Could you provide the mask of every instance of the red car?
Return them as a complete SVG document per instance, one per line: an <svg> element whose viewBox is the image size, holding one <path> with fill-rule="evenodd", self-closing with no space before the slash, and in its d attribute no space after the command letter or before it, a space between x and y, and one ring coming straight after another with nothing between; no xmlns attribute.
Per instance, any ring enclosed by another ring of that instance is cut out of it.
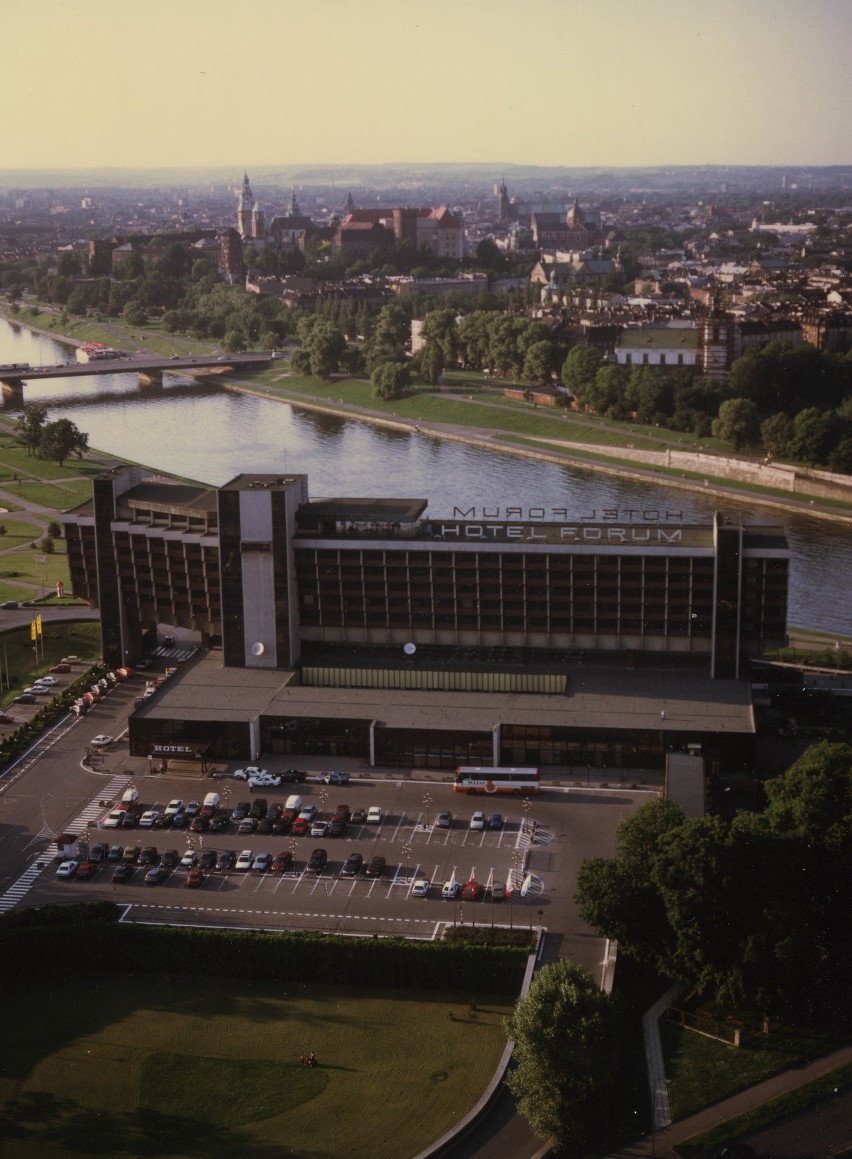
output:
<svg viewBox="0 0 852 1159"><path fill-rule="evenodd" d="M71 665L66 663L58 663L50 667L49 672L54 674L69 673L71 670Z"/></svg>
<svg viewBox="0 0 852 1159"><path fill-rule="evenodd" d="M190 888L198 888L202 885L204 878L203 872L198 868L193 868L188 872L186 880L186 886Z"/></svg>
<svg viewBox="0 0 852 1159"><path fill-rule="evenodd" d="M79 880L90 880L97 874L97 864L89 861L84 861L78 865L75 876Z"/></svg>
<svg viewBox="0 0 852 1159"><path fill-rule="evenodd" d="M294 869L294 860L292 852L287 851L281 853L274 858L272 862L271 868L273 872L283 873Z"/></svg>
<svg viewBox="0 0 852 1159"><path fill-rule="evenodd" d="M309 829L309 823L307 819L303 818L297 818L295 822L293 823L291 831L294 836L303 836L307 834Z"/></svg>
<svg viewBox="0 0 852 1159"><path fill-rule="evenodd" d="M465 884L461 892L461 899L464 900L476 901L481 899L484 893L484 886L472 878L468 883Z"/></svg>

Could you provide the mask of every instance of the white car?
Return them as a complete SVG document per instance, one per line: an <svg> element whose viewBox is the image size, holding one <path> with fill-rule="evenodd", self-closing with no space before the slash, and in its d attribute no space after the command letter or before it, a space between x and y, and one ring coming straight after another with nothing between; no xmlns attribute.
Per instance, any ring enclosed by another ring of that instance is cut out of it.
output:
<svg viewBox="0 0 852 1159"><path fill-rule="evenodd" d="M59 682L55 677L48 675L43 677L38 678L34 683L50 687L57 685Z"/></svg>
<svg viewBox="0 0 852 1159"><path fill-rule="evenodd" d="M183 812L184 808L184 802L180 799L173 799L167 805L164 812L165 817L172 818L177 814Z"/></svg>
<svg viewBox="0 0 852 1159"><path fill-rule="evenodd" d="M380 824L383 818L383 812L381 806L371 806L368 810L366 818L366 823L371 824Z"/></svg>
<svg viewBox="0 0 852 1159"><path fill-rule="evenodd" d="M232 774L234 778L244 780L260 777L265 777L269 775L267 770L256 766L249 766L238 770Z"/></svg>
<svg viewBox="0 0 852 1159"><path fill-rule="evenodd" d="M455 879L451 879L443 884L441 895L443 899L455 899L458 894L460 888L459 884Z"/></svg>
<svg viewBox="0 0 852 1159"><path fill-rule="evenodd" d="M179 863L181 868L190 869L194 867L197 861L197 855L195 851L189 848L183 855Z"/></svg>
<svg viewBox="0 0 852 1159"><path fill-rule="evenodd" d="M103 734L99 734L90 741L91 747L105 747L109 745L113 742L114 738L111 736Z"/></svg>
<svg viewBox="0 0 852 1159"><path fill-rule="evenodd" d="M475 811L472 816L468 827L472 830L484 830L486 825L484 812L480 811Z"/></svg>
<svg viewBox="0 0 852 1159"><path fill-rule="evenodd" d="M313 837L325 837L329 828L329 822L322 820L315 820L312 825L310 831L310 835Z"/></svg>
<svg viewBox="0 0 852 1159"><path fill-rule="evenodd" d="M281 777L265 773L255 776L248 777L248 785L251 789L260 788L279 787L281 783Z"/></svg>
<svg viewBox="0 0 852 1159"><path fill-rule="evenodd" d="M298 815L299 819L313 823L315 817L318 811L317 806L313 804L308 804L303 806Z"/></svg>
<svg viewBox="0 0 852 1159"><path fill-rule="evenodd" d="M426 897L429 895L431 883L428 879L420 878L413 883L411 891L411 895L415 897Z"/></svg>
<svg viewBox="0 0 852 1159"><path fill-rule="evenodd" d="M239 871L246 871L250 870L254 856L252 850L248 849L244 849L238 856L234 868Z"/></svg>
<svg viewBox="0 0 852 1159"><path fill-rule="evenodd" d="M61 879L74 878L78 865L77 860L68 860L62 862L56 871L56 877Z"/></svg>
<svg viewBox="0 0 852 1159"><path fill-rule="evenodd" d="M142 828L152 828L160 815L158 810L153 810L153 809L144 812L139 819L138 826Z"/></svg>
<svg viewBox="0 0 852 1159"><path fill-rule="evenodd" d="M126 812L121 809L117 809L110 812L101 824L101 828L106 829L110 829L119 828Z"/></svg>

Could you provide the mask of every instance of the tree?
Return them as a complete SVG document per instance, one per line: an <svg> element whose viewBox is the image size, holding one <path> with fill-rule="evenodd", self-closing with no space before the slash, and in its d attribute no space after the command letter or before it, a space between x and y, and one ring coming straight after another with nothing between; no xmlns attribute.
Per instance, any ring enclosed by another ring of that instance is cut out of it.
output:
<svg viewBox="0 0 852 1159"><path fill-rule="evenodd" d="M62 537L62 524L56 520L50 520L47 526L47 534L54 539L58 539Z"/></svg>
<svg viewBox="0 0 852 1159"><path fill-rule="evenodd" d="M610 1135L620 1052L618 1036L619 1022L615 1007L585 971L567 960L544 966L535 977L526 996L519 999L505 1029L514 1042L513 1065L505 1081L517 1098L519 1108L540 1138L552 1139L558 1151L565 1148L570 1155L581 1156L592 1150L599 1154Z"/></svg>
<svg viewBox="0 0 852 1159"><path fill-rule="evenodd" d="M596 374L603 364L602 356L593 346L576 345L569 351L562 368L562 381L567 390L581 403L588 405L587 396L592 391Z"/></svg>
<svg viewBox="0 0 852 1159"><path fill-rule="evenodd" d="M41 540L39 544L40 550L45 554L53 554L55 551L55 546L53 538L46 534Z"/></svg>
<svg viewBox="0 0 852 1159"><path fill-rule="evenodd" d="M757 406L750 399L742 398L727 399L720 405L718 417L713 421L712 432L714 437L732 443L735 451L739 451L744 444L756 444L759 437L759 416Z"/></svg>
<svg viewBox="0 0 852 1159"><path fill-rule="evenodd" d="M529 346L525 355L521 377L524 381L535 385L546 384L551 381L554 357L556 347L550 340L541 340Z"/></svg>
<svg viewBox="0 0 852 1159"><path fill-rule="evenodd" d="M763 448L770 457L775 458L784 457L787 453L794 432L793 423L789 416L783 412L778 412L764 420L760 427L760 437Z"/></svg>
<svg viewBox="0 0 852 1159"><path fill-rule="evenodd" d="M45 424L36 452L38 458L56 462L61 467L71 454L81 459L88 448L88 435L80 431L71 420L64 418Z"/></svg>
<svg viewBox="0 0 852 1159"><path fill-rule="evenodd" d="M420 352L419 362L420 372L430 385L437 385L444 370L444 354L440 346L435 342L429 342Z"/></svg>
<svg viewBox="0 0 852 1159"><path fill-rule="evenodd" d="M372 371L371 379L374 389L374 396L379 399L392 399L398 397L410 384L410 371L407 363L392 361L388 361L380 364Z"/></svg>
<svg viewBox="0 0 852 1159"><path fill-rule="evenodd" d="M445 365L454 363L458 356L458 326L456 320L456 313L453 309L444 308L428 312L423 321L420 335L427 344L434 344L441 350Z"/></svg>
<svg viewBox="0 0 852 1159"><path fill-rule="evenodd" d="M131 326L144 326L147 321L147 314L143 306L138 301L134 300L129 302L124 308L122 314L124 320Z"/></svg>
<svg viewBox="0 0 852 1159"><path fill-rule="evenodd" d="M41 404L29 404L24 407L22 414L16 423L15 434L16 439L25 446L30 455L35 454L41 440L47 419L47 408Z"/></svg>
<svg viewBox="0 0 852 1159"><path fill-rule="evenodd" d="M835 418L830 413L824 413L813 407L809 407L797 413L793 425L793 433L789 446L790 453L793 458L809 463L813 468L818 463L826 463L838 440L838 425Z"/></svg>

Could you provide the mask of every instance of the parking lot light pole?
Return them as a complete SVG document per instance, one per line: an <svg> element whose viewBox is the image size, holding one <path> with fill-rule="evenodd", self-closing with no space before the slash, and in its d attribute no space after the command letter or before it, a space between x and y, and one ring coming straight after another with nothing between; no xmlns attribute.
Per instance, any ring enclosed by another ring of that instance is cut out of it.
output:
<svg viewBox="0 0 852 1159"><path fill-rule="evenodd" d="M423 803L425 811L425 828L429 829L429 810L434 800L428 792L423 796Z"/></svg>

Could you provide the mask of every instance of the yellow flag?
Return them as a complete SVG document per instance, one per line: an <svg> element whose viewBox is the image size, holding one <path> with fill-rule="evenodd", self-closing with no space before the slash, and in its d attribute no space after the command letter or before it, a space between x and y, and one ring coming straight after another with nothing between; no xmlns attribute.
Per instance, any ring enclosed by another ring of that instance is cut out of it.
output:
<svg viewBox="0 0 852 1159"><path fill-rule="evenodd" d="M36 620L36 628L37 634L40 638L43 634L42 629L42 618L40 614L38 614Z"/></svg>
<svg viewBox="0 0 852 1159"><path fill-rule="evenodd" d="M31 640L35 641L37 637L36 621L34 619L31 623Z"/></svg>

